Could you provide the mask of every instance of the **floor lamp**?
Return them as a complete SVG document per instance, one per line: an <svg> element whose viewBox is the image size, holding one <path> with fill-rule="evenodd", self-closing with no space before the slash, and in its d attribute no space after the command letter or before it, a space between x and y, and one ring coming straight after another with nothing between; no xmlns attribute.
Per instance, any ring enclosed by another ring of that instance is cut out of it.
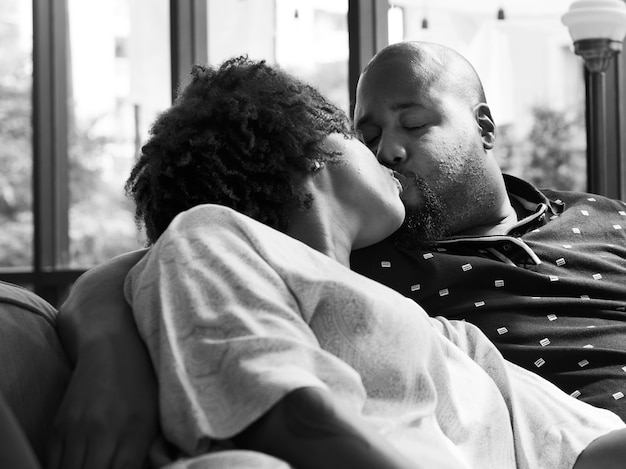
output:
<svg viewBox="0 0 626 469"><path fill-rule="evenodd" d="M591 108L587 113L589 121L587 124L589 192L609 196L607 179L608 175L606 131L606 111L605 107L606 97L605 72L613 59L622 49L622 44L626 31L626 5L623 0L577 0L572 3L568 12L563 15L562 21L568 28L574 44L575 53L583 58L589 73L588 90L588 104Z"/></svg>

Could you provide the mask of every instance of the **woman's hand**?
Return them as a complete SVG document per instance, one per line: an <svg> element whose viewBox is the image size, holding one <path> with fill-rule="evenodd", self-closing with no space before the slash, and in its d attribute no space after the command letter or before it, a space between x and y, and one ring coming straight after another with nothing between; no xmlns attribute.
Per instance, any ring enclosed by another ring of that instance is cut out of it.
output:
<svg viewBox="0 0 626 469"><path fill-rule="evenodd" d="M241 448L262 452L278 458L300 469L342 469L346 468L373 469L414 469L418 465L407 459L359 417L338 404L330 392L315 387L304 387L289 393L264 415L233 439L234 443Z"/></svg>

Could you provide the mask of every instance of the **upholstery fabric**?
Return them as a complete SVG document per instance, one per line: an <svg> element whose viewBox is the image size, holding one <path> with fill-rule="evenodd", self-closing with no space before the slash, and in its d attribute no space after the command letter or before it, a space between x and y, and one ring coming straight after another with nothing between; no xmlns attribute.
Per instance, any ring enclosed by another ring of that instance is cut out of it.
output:
<svg viewBox="0 0 626 469"><path fill-rule="evenodd" d="M42 461L45 448L45 443L50 424L59 405L71 372L71 367L58 338L56 330L57 311L48 303L27 289L4 282L0 282L0 392L13 412L38 457Z"/></svg>

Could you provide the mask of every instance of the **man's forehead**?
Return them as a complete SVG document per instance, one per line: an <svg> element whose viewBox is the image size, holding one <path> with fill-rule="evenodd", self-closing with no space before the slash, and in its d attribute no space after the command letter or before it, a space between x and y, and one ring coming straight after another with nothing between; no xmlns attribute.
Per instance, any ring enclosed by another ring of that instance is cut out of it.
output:
<svg viewBox="0 0 626 469"><path fill-rule="evenodd" d="M360 78L357 90L357 100L369 94L374 96L382 94L392 96L424 94L429 92L442 75L434 69L429 67L424 63L408 59L404 59L400 56L386 57L372 63Z"/></svg>
<svg viewBox="0 0 626 469"><path fill-rule="evenodd" d="M384 74L384 67L370 71L362 77L363 83L361 83L357 91L355 107L355 120L361 120L378 111L380 107L384 107L387 111L398 112L408 109L418 109L428 107L429 103L432 104L432 92L436 82L428 77L425 81L421 76L406 72L406 65L402 74L397 72L401 69L389 70ZM372 71L377 75L366 76Z"/></svg>
<svg viewBox="0 0 626 469"><path fill-rule="evenodd" d="M407 110L418 110L427 108L426 103L424 99L420 99L420 95L411 94L404 96L400 95L392 96L383 103L385 109L394 113L401 112ZM362 112L369 112L371 110L375 111L380 103L368 103L366 98L364 101L363 105L359 106L359 110Z"/></svg>

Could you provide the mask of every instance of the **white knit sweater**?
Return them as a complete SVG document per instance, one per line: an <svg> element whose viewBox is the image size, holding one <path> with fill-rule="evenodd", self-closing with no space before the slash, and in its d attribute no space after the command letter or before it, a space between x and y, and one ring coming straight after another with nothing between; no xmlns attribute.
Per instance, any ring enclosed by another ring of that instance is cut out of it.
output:
<svg viewBox="0 0 626 469"><path fill-rule="evenodd" d="M214 440L228 438L240 432L290 392L301 387L315 386L329 390L336 398L357 411L421 468L572 468L579 453L595 438L625 425L615 415L577 401L539 377L505 361L485 336L468 323L429 317L416 303L381 285L355 273L296 240L229 209L206 204L179 215L146 256L127 276L126 295L132 304L138 328L151 353L159 381L162 424L166 437L178 446L187 459L171 467L195 467L192 462L206 459L202 467L240 467L233 461L211 465L205 455L216 449ZM228 452L218 455L223 461Z"/></svg>

